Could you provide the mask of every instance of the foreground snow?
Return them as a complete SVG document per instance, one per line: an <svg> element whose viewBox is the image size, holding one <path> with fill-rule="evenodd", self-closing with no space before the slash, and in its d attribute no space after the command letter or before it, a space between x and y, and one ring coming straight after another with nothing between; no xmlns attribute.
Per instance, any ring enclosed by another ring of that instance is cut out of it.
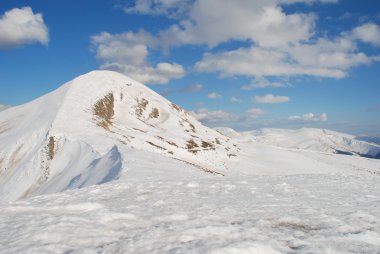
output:
<svg viewBox="0 0 380 254"><path fill-rule="evenodd" d="M380 219L379 215L380 193L380 177L369 174L345 175L314 175L222 177L199 175L194 170L193 174L177 175L176 180L133 177L127 182L117 182L54 194L36 197L28 200L14 202L0 207L0 253L197 253L380 253Z"/></svg>

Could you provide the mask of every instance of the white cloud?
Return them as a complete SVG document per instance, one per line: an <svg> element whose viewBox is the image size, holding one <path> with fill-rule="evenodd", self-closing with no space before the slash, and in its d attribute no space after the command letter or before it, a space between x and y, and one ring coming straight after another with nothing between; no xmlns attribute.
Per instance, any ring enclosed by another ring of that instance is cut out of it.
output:
<svg viewBox="0 0 380 254"><path fill-rule="evenodd" d="M183 77L186 73L183 66L175 63L169 63L163 62L159 63L155 66L148 62L149 48L154 48L158 41L150 34L142 30L136 33L129 32L125 33L112 35L108 33L103 33L91 37L92 44L96 51L96 57L100 60L104 62L101 66L102 69L114 70L125 74L143 83L150 84L163 84L167 83L172 79L178 79Z"/></svg>
<svg viewBox="0 0 380 254"><path fill-rule="evenodd" d="M290 98L286 96L275 96L271 94L267 94L263 96L255 96L253 97L253 101L256 103L271 104L282 103L290 101Z"/></svg>
<svg viewBox="0 0 380 254"><path fill-rule="evenodd" d="M368 43L372 44L376 46L380 46L380 27L373 23L367 23L353 29L352 34L354 38L362 41Z"/></svg>
<svg viewBox="0 0 380 254"><path fill-rule="evenodd" d="M328 117L326 113L318 114L310 113L309 113L299 116L298 115L290 116L288 119L288 120L293 121L313 122L324 122L328 120Z"/></svg>
<svg viewBox="0 0 380 254"><path fill-rule="evenodd" d="M141 82L145 84L164 84L168 83L172 79L177 79L181 78L185 75L185 71L182 65L166 63L158 63L155 67L147 66L136 66L129 64L107 63L101 65L101 69L111 70L126 74L128 76Z"/></svg>
<svg viewBox="0 0 380 254"><path fill-rule="evenodd" d="M208 109L202 108L204 109L200 109L191 112L197 120L198 120L205 123L227 122L232 122L237 121L239 120L239 116L226 112L222 110L210 111Z"/></svg>
<svg viewBox="0 0 380 254"><path fill-rule="evenodd" d="M305 75L321 78L342 78L347 76L350 68L380 60L380 56L369 56L358 49L357 40L365 41L376 45L378 43L379 29L375 24L370 23L357 28L352 31L344 32L335 38L322 37L316 30L316 22L318 18L315 13L288 13L283 10L284 6L295 3L311 4L316 3L337 3L339 0L241 0L237 1L223 0L186 0L185 2L177 0L137 0L134 4L126 7L125 11L129 13L171 15L178 14L179 9L182 15L177 15L178 21L166 29L159 31L156 38L146 33L129 34L129 38L121 40L128 44L121 47L117 44L108 46L112 49L99 49L98 57L127 58L133 61L146 60L147 49L160 47L167 51L170 47L187 45L208 45L210 49L218 45L232 40L243 41L251 45L215 53L205 53L202 59L195 64L195 70L202 72L219 73L220 77L243 76L259 79L267 77L280 77L285 78ZM280 87L284 84L277 82L259 82L256 81L241 88L247 90L266 87ZM113 47L120 47L121 53Z"/></svg>
<svg viewBox="0 0 380 254"><path fill-rule="evenodd" d="M237 1L223 0L196 0L191 7L188 19L184 19L178 24L173 25L168 29L161 32L161 36L164 44L171 45L194 44L206 44L212 47L232 39L241 40L250 40L255 42L262 47L277 46L293 43L310 38L316 18L314 14L286 14L278 4L277 0L241 0Z"/></svg>
<svg viewBox="0 0 380 254"><path fill-rule="evenodd" d="M235 103L242 103L242 100L238 98L233 96L233 97L230 98L230 102Z"/></svg>
<svg viewBox="0 0 380 254"><path fill-rule="evenodd" d="M6 12L3 16L0 16L0 48L8 48L17 47L25 44L40 43L44 45L47 45L49 41L48 29L43 20L42 14L38 13L35 15L30 7L24 7L22 8L15 8Z"/></svg>
<svg viewBox="0 0 380 254"><path fill-rule="evenodd" d="M265 111L261 110L263 109L256 108L250 108L252 109L248 109L246 112L247 116L250 118L256 118L261 115L265 114Z"/></svg>
<svg viewBox="0 0 380 254"><path fill-rule="evenodd" d="M251 90L263 88L275 88L286 87L287 85L281 82L272 82L264 78L255 78L257 79L253 80L251 84L242 86L241 88L244 90Z"/></svg>
<svg viewBox="0 0 380 254"><path fill-rule="evenodd" d="M204 54L203 59L196 63L196 70L203 72L214 72L219 73L221 77L236 76L242 75L254 77L277 76L294 76L305 75L318 77L341 78L345 77L350 68L375 61L378 57L371 57L359 51L353 39L342 36L331 40L316 36L315 29L317 17L312 13L307 14L301 13L286 14L283 10L281 4L302 3L337 3L337 0L242 0L238 1L222 0L196 0L190 9L189 14L178 23L159 33L160 44L165 48L187 44L205 44L212 47L231 40L247 41L252 43L251 46L223 52ZM373 43L376 41L376 32L372 26L371 31L360 36L364 41L364 37ZM244 89L251 89L265 87L265 83L246 85ZM276 87L281 84L272 83L272 87Z"/></svg>
<svg viewBox="0 0 380 254"><path fill-rule="evenodd" d="M222 77L241 75L257 77L270 76L282 76L286 77L304 75L320 77L341 78L346 77L348 69L355 66L363 64L368 64L379 59L376 57L370 57L363 53L356 51L356 46L354 42L348 39L342 37L334 40L329 40L321 38L314 43L302 43L276 48L265 48L254 46L247 48L242 48L220 53L206 53L201 61L197 62L195 67L198 71L205 72L217 72ZM252 88L248 86L244 88Z"/></svg>
<svg viewBox="0 0 380 254"><path fill-rule="evenodd" d="M210 93L206 96L210 99L218 99L222 97L221 95L215 92L211 92L213 93Z"/></svg>

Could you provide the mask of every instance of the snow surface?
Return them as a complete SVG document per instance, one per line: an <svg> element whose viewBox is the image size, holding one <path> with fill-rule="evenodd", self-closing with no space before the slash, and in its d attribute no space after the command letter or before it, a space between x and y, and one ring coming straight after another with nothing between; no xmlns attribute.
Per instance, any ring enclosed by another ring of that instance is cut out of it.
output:
<svg viewBox="0 0 380 254"><path fill-rule="evenodd" d="M226 128L210 129L202 125L185 111L141 84L117 73L106 71L96 71L81 76L67 83L55 91L27 104L11 108L0 113L0 253L240 253L380 253L380 160L336 154L337 151L371 155L377 153L378 145L357 141L350 135L324 130L304 129L296 131L268 129L242 133ZM99 124L100 118L94 114L94 105L103 104L109 94L113 95L113 116L109 122Z"/></svg>
<svg viewBox="0 0 380 254"><path fill-rule="evenodd" d="M0 206L0 253L263 253L380 253L380 220L379 215L380 191L380 176L362 172L352 175L338 174L242 176L226 177L208 175L179 162L172 164L171 159L151 154L151 160L129 170L129 179L50 195L45 195L14 202ZM130 155L137 159L148 155L136 152Z"/></svg>

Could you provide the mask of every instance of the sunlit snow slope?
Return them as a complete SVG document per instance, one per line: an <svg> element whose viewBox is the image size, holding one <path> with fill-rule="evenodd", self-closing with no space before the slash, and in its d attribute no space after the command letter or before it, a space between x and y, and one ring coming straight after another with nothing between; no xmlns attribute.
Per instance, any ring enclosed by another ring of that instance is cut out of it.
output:
<svg viewBox="0 0 380 254"><path fill-rule="evenodd" d="M68 82L58 89L27 104L11 108L0 113L0 201L13 200L35 194L44 194L108 182L122 177L128 167L122 158L129 155L125 150L132 148L161 154L196 166L200 170L215 174L227 170L226 163L230 158L229 154L237 152L237 147L226 137L202 125L180 107L172 103L143 85L121 74L108 71L93 71Z"/></svg>

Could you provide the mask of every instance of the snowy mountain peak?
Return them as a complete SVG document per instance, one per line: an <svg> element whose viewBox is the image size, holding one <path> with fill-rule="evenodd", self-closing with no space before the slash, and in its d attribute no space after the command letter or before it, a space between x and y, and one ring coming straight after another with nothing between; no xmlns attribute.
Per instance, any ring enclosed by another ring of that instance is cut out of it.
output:
<svg viewBox="0 0 380 254"><path fill-rule="evenodd" d="M123 156L127 156L129 149L136 149L160 154L195 166L204 171L215 174L220 174L227 170L226 161L237 159L239 149L226 137L211 129L205 127L183 109L167 100L142 84L116 72L106 71L94 71L78 77L52 92L29 103L15 107L0 113L0 199L11 200L39 193L55 192L115 180L124 174L128 165L123 164Z"/></svg>

